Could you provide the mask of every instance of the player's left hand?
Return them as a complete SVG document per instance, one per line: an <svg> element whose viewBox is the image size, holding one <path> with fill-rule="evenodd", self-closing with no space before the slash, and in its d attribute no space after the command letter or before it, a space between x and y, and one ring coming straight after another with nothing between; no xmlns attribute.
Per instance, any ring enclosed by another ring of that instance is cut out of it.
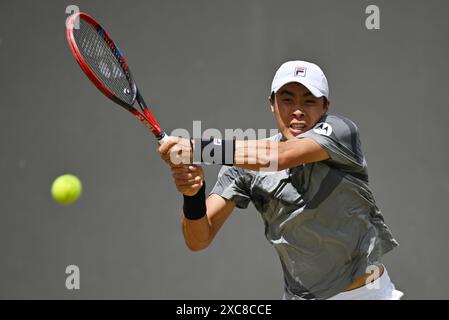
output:
<svg viewBox="0 0 449 320"><path fill-rule="evenodd" d="M169 136L163 144L159 146L158 151L161 157L168 165L172 166L176 166L190 164L192 163L193 156L192 147L190 140L178 137Z"/></svg>

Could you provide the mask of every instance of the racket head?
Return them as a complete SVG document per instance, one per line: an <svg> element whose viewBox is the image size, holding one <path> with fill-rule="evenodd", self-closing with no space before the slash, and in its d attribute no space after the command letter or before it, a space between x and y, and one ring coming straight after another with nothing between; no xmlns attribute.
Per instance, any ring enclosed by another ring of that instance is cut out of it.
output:
<svg viewBox="0 0 449 320"><path fill-rule="evenodd" d="M69 46L76 60L81 68L94 85L105 95L112 100L134 114L138 111L132 107L136 100L137 94L137 87L131 73L128 65L122 53L116 45L107 31L101 27L97 21L86 13L79 12L72 15L68 20L66 27L66 35Z"/></svg>

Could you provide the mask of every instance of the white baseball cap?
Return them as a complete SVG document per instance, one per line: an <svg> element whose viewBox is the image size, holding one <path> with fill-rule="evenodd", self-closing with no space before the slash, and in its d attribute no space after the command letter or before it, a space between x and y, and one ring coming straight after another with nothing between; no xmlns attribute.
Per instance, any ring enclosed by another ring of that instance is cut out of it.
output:
<svg viewBox="0 0 449 320"><path fill-rule="evenodd" d="M282 64L275 74L271 87L271 92L276 93L280 88L286 84L294 82L302 84L316 97L323 97L329 98L329 89L327 80L321 68L314 64L309 62L296 60L298 61L289 61Z"/></svg>

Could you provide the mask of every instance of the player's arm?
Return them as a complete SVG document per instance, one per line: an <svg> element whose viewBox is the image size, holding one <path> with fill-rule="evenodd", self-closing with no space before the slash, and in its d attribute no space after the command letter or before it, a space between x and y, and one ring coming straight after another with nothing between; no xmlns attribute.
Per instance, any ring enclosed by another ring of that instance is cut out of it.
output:
<svg viewBox="0 0 449 320"><path fill-rule="evenodd" d="M323 147L311 138L296 138L285 141L259 140L251 140L247 141L241 140L236 141L233 145L233 166L256 171L262 170L269 171L278 171L297 166L301 164L308 163L317 162L329 159L329 154ZM201 142L192 144L189 140L176 137L169 137L166 142L159 148L162 158L168 163L192 163L193 155L192 147L203 149L207 143L214 143L207 141L205 145ZM218 144L220 146L228 146L231 144L223 141ZM223 148L220 153L226 155L229 150Z"/></svg>
<svg viewBox="0 0 449 320"><path fill-rule="evenodd" d="M230 215L236 206L232 201L226 200L220 196L212 193L206 200L207 213L203 218L196 220L187 219L185 213L182 214L181 220L183 233L186 245L190 250L195 251L203 250L209 246L220 229L226 220Z"/></svg>
<svg viewBox="0 0 449 320"><path fill-rule="evenodd" d="M181 221L183 233L186 245L193 251L198 251L208 247L226 220L235 208L234 203L215 194L213 194L206 199L205 196L204 173L200 166L185 165L171 166L171 171L178 191L183 195L184 199L183 212L181 216Z"/></svg>
<svg viewBox="0 0 449 320"><path fill-rule="evenodd" d="M242 141L236 141L235 145L234 166L256 171L263 169L273 171L278 171L297 166L301 164L308 163L317 162L329 159L329 154L319 143L310 138L295 139L297 138L281 142L266 140Z"/></svg>

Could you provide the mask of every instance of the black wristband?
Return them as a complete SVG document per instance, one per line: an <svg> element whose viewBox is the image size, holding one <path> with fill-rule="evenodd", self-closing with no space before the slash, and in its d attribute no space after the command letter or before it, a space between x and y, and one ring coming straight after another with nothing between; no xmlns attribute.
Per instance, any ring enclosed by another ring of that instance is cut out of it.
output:
<svg viewBox="0 0 449 320"><path fill-rule="evenodd" d="M203 185L201 189L193 196L189 196L183 195L184 199L183 207L183 211L186 218L190 220L196 220L200 219L206 215L206 208L205 185L205 181L203 181Z"/></svg>
<svg viewBox="0 0 449 320"><path fill-rule="evenodd" d="M195 139L195 146L193 158L193 164L218 164L231 166L234 164L235 152L235 139L229 140L225 140L213 138L209 139Z"/></svg>

